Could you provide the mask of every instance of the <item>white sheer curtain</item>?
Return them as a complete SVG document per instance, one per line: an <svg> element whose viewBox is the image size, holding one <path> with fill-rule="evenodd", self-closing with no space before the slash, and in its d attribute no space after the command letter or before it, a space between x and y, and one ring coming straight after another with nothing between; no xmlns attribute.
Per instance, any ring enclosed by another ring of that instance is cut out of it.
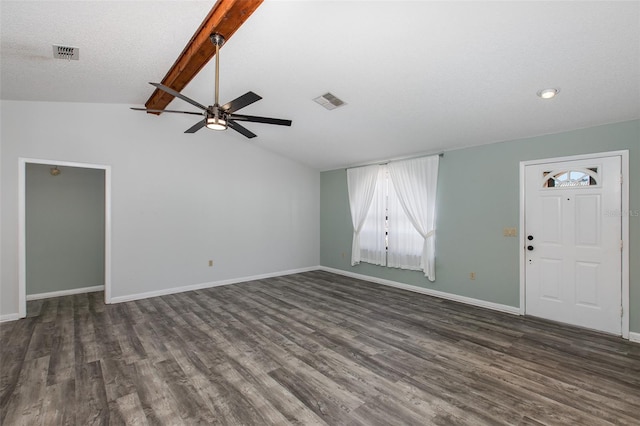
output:
<svg viewBox="0 0 640 426"><path fill-rule="evenodd" d="M351 263L353 265L359 264L361 260L360 239L360 233L371 205L376 187L380 165L373 165L371 166L347 169L347 174L348 194L353 226L352 256Z"/></svg>
<svg viewBox="0 0 640 426"><path fill-rule="evenodd" d="M403 161L393 162L388 165L389 174L400 204L412 224L424 240L420 262L420 269L424 270L425 276L431 281L435 281L435 208L439 157L438 155ZM389 246L389 254L391 255L392 246ZM403 248L399 248L401 252L408 251Z"/></svg>
<svg viewBox="0 0 640 426"><path fill-rule="evenodd" d="M360 231L360 261L378 265L386 265L385 223L386 209L386 201L388 189L388 182L386 178L387 171L384 166L378 166L377 184L372 199L370 207Z"/></svg>

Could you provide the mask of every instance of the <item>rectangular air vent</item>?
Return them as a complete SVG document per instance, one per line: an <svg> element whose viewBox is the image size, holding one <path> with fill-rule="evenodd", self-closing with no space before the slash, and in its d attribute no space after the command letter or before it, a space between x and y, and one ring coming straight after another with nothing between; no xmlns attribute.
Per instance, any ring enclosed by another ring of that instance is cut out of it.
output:
<svg viewBox="0 0 640 426"><path fill-rule="evenodd" d="M57 45L53 45L53 57L58 59L75 60L79 60L79 48L75 47Z"/></svg>
<svg viewBox="0 0 640 426"><path fill-rule="evenodd" d="M328 92L314 99L313 100L320 105L329 110L332 110L341 106L346 105L346 103L332 94Z"/></svg>

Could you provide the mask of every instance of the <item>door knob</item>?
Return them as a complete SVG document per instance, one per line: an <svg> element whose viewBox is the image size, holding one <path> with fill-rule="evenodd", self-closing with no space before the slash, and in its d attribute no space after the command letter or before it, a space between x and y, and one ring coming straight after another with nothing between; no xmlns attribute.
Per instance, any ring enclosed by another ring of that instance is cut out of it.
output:
<svg viewBox="0 0 640 426"><path fill-rule="evenodd" d="M534 247L532 245L528 245L527 248L527 250L532 251L534 250Z"/></svg>

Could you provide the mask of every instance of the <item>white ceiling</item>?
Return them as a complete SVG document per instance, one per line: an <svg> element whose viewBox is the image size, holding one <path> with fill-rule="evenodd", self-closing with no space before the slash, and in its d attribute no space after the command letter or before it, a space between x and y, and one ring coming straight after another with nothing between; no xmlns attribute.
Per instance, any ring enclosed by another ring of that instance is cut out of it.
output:
<svg viewBox="0 0 640 426"><path fill-rule="evenodd" d="M323 171L356 164L508 140L640 118L640 1L581 2L391 1L272 1L266 0L221 50L221 102L226 102L252 89L264 99L238 112L293 119L292 128L252 123L245 125L259 135L250 141L234 131L216 132L204 129L189 137L206 139L233 138L240 143L254 143ZM123 104L123 108L143 105L154 89L146 83L160 81L215 2L211 1L1 1L1 99L13 100L55 101ZM181 93L205 104L213 103L213 60ZM156 119L173 119L177 135L197 121L191 116L165 114L161 117L130 111L153 126ZM80 47L80 61L53 60L51 44ZM311 100L329 90L349 105L330 112ZM562 90L555 99L544 101L536 96L537 90L556 86ZM174 100L168 108L194 110L181 100Z"/></svg>

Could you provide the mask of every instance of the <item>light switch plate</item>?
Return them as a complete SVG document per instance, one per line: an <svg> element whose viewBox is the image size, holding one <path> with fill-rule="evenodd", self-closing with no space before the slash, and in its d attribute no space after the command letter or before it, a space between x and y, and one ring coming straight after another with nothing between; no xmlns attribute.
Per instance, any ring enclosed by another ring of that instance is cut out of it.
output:
<svg viewBox="0 0 640 426"><path fill-rule="evenodd" d="M508 237L517 237L517 229L514 227L506 227L504 228L503 229L503 236Z"/></svg>

